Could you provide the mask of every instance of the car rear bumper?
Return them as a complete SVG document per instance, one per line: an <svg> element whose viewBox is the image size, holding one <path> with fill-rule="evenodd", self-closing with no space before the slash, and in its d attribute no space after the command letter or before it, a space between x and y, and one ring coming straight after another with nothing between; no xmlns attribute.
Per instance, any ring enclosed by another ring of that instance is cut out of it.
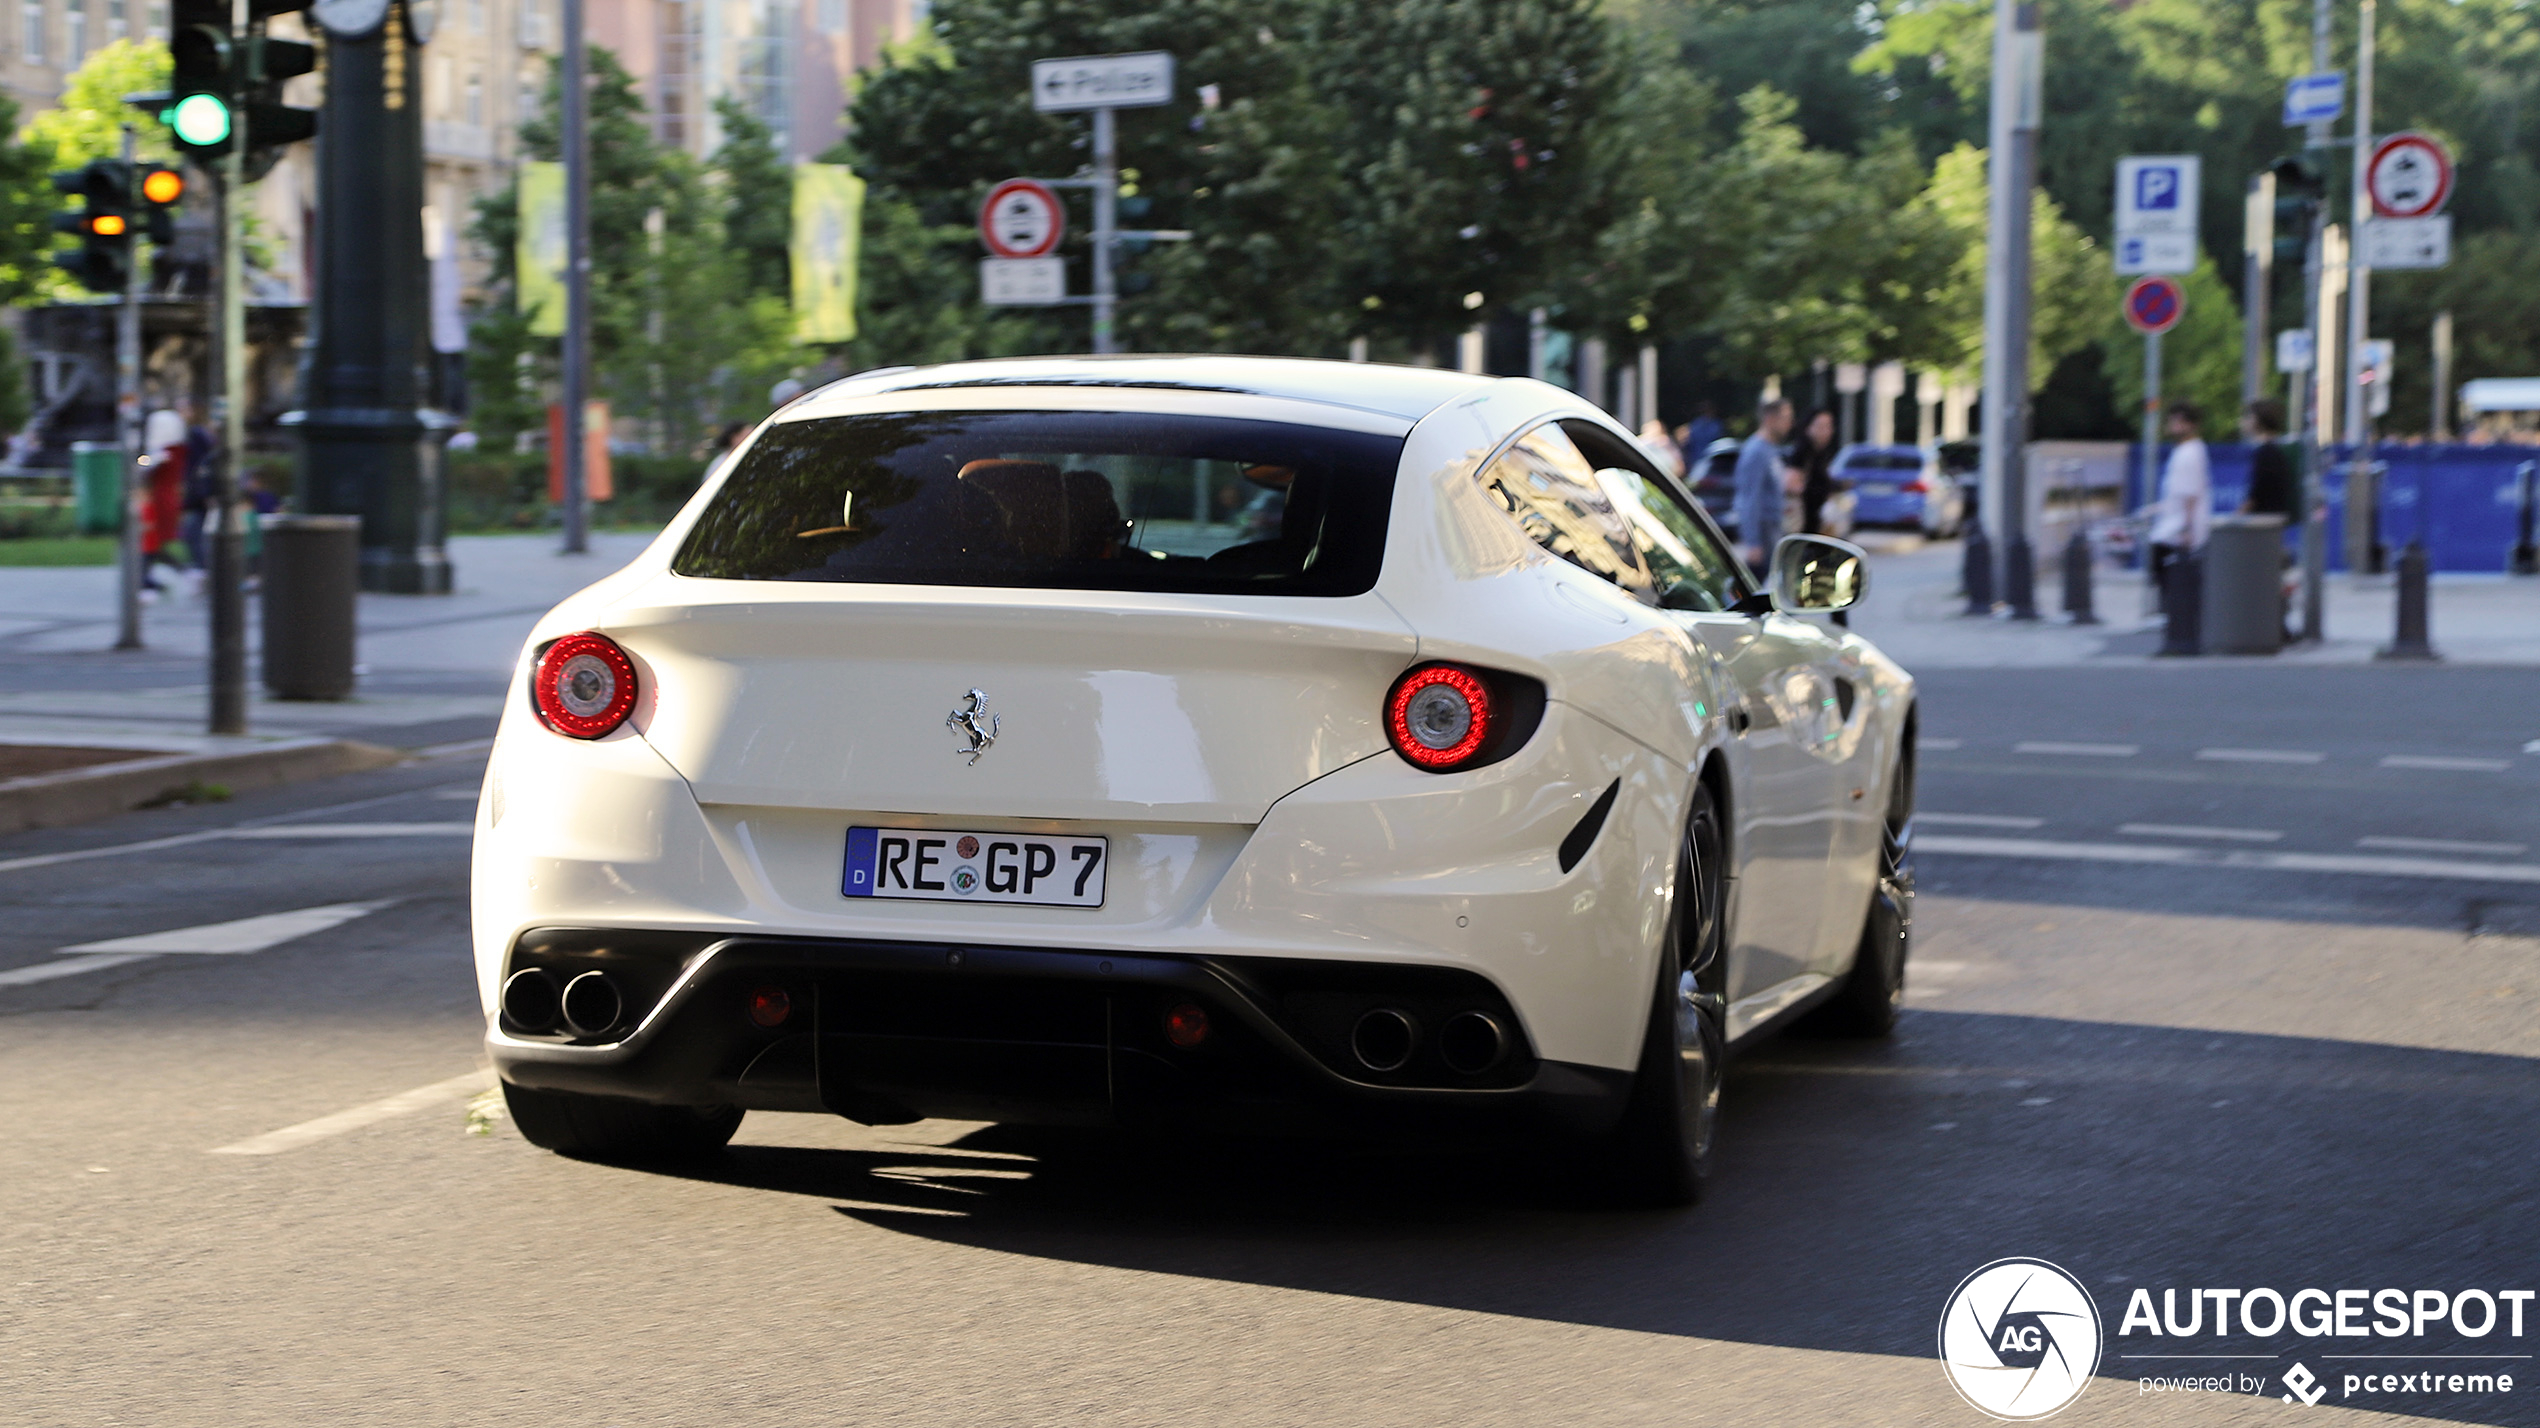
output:
<svg viewBox="0 0 2540 1428"><path fill-rule="evenodd" d="M500 1075L518 1085L675 1103L834 1113L875 1125L938 1117L1036 1124L1189 1126L1268 1134L1360 1133L1439 1140L1596 1135L1613 1125L1629 1092L1630 1073L1536 1058L1509 1006L1485 978L1443 967L775 937L544 930L520 938L507 970L546 969L560 981L595 969L612 976L627 1005L617 1026L590 1038L520 1028L497 1012L486 1040ZM1376 1071L1358 1057L1351 1038L1360 1018L1376 1011L1399 1013L1414 1029L1412 1054L1400 1068ZM1441 1029L1462 1015L1487 1015L1504 1035L1502 1054L1483 1067L1448 1063ZM1196 1005L1210 1028L1198 1046L1176 1046L1166 1033L1166 1013ZM752 1020L753 993L782 991L790 1013L774 1028Z"/></svg>

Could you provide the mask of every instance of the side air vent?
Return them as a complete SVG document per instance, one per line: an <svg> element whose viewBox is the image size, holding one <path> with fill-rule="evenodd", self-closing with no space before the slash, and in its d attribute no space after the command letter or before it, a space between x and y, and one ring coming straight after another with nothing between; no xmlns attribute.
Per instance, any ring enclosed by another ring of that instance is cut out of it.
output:
<svg viewBox="0 0 2540 1428"><path fill-rule="evenodd" d="M1608 786L1560 844L1557 853L1560 870L1565 874L1572 870L1585 856L1595 841L1619 793L1619 778Z"/></svg>

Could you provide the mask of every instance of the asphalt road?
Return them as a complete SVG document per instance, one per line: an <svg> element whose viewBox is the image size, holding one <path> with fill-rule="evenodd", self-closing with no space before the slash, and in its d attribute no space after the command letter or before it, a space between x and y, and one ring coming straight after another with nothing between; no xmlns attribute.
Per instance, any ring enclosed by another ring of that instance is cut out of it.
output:
<svg viewBox="0 0 2540 1428"><path fill-rule="evenodd" d="M1942 1379L1933 1328L1952 1286L1990 1259L2036 1255L2079 1275L2108 1325L2099 1379L2058 1422L2235 1423L2367 1412L2477 1423L2540 1423L2540 1359L2486 1361L2519 1380L2512 1393L2340 1395L2342 1373L2400 1366L2362 1353L2535 1353L2540 1311L2523 1336L2163 1341L2115 1329L2136 1287L2540 1288L2540 819L2540 676L2514 671L2228 667L1952 672L1926 678L1923 888L1909 1013L1889 1044L1773 1041L1732 1070L1715 1191L1689 1213L1620 1212L1583 1202L1540 1154L1430 1161L1334 1148L1212 1150L1045 1137L952 1122L870 1130L825 1117L753 1115L728 1158L685 1176L570 1162L469 1114L480 1032L465 953L466 837L478 766L465 756L0 844L0 1422L37 1424L1379 1423L1982 1423ZM2139 1391L2183 1347L2268 1375L2299 1358L2333 1387L2317 1408L2263 1396ZM56 950L322 906L339 925L253 951Z"/></svg>

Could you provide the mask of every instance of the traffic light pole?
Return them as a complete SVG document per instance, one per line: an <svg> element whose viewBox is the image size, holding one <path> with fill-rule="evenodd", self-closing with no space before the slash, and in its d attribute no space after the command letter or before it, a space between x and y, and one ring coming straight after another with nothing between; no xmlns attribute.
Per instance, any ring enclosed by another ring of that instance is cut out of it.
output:
<svg viewBox="0 0 2540 1428"><path fill-rule="evenodd" d="M140 387L140 293L142 283L137 235L128 238L129 259L117 325L117 430L122 458L122 518L118 542L119 601L117 650L143 649L141 622L141 520L143 511L142 422ZM121 154L127 173L138 179L136 134L132 124L122 125Z"/></svg>
<svg viewBox="0 0 2540 1428"><path fill-rule="evenodd" d="M219 177L214 186L220 237L220 380L217 391L221 441L213 469L214 529L209 536L211 650L209 729L213 734L244 735L247 730L244 576L245 542L238 480L245 457L246 364L243 319L242 204L245 196L244 157L247 146L242 135L219 160ZM233 0L233 33L245 34L250 22L250 0Z"/></svg>
<svg viewBox="0 0 2540 1428"><path fill-rule="evenodd" d="M563 551L573 555L587 552L586 420L590 345L588 135L585 75L584 0L563 0L563 50L559 91L561 156L564 171L567 240L566 319L561 352L561 420L558 427L563 499Z"/></svg>

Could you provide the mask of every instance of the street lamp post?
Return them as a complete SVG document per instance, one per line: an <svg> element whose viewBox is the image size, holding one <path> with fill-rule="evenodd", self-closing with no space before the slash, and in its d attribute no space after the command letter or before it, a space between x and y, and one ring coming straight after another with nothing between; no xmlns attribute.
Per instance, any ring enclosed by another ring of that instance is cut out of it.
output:
<svg viewBox="0 0 2540 1428"><path fill-rule="evenodd" d="M1982 507L2002 532L2003 594L2012 619L2036 620L2034 560L2028 536L2025 446L2029 423L2029 356L2032 294L2031 207L2042 105L2043 39L2041 5L2035 0L1996 0L1991 129L1989 253L1987 268Z"/></svg>

